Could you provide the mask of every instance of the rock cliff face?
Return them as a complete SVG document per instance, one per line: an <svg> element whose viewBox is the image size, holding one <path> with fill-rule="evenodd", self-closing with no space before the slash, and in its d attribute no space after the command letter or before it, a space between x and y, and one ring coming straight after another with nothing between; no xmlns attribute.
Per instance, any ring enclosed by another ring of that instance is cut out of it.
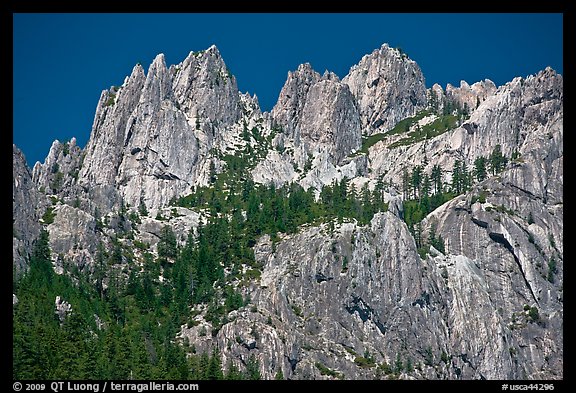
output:
<svg viewBox="0 0 576 393"><path fill-rule="evenodd" d="M34 183L23 153L13 144L13 214L12 218L13 222L13 267L18 274L28 266L27 259L29 257L33 241L37 238L40 231L40 226L39 222L42 205Z"/></svg>
<svg viewBox="0 0 576 393"><path fill-rule="evenodd" d="M241 100L234 77L230 73L215 46L205 51L190 54L183 62L168 69L162 53L155 58L146 75L139 64L122 85L103 92L97 108L91 137L86 147L85 164L80 172L79 184L87 191L90 200L105 212L118 207L121 201L132 206L138 206L142 203L152 210L167 204L173 198L186 192L207 168L206 156L208 152L241 117Z"/></svg>
<svg viewBox="0 0 576 393"><path fill-rule="evenodd" d="M513 378L556 378L562 375L560 368L563 362L562 338L563 322L563 269L555 267L563 264L562 206L544 203L540 199L511 184L503 184L494 178L480 184L476 189L444 205L427 217L425 225L434 225L438 234L446 239L446 253L468 260L466 267L442 256L433 258L438 268L447 269L448 281L456 274L455 280L463 281L458 295L463 301L467 317L454 315L459 321L452 330L453 337L460 337L459 341L451 341L455 351L467 355L469 368L467 378L480 373L488 377ZM469 282L477 282L478 289L471 298ZM478 202L476 198L481 193L487 195L484 202ZM529 316L530 307L537 310L537 317ZM459 313L457 308L450 307L451 312ZM486 343L494 344L487 348Z"/></svg>
<svg viewBox="0 0 576 393"><path fill-rule="evenodd" d="M440 361L441 353L451 351L448 341L450 322L445 304L448 298L448 290L433 262L420 260L414 241L402 221L390 213L377 214L368 226L362 227L349 223L340 226L331 232L327 225L306 229L297 235L283 239L274 252L269 238L263 238L255 250L257 260L264 263L262 278L247 290L257 310L236 313L234 321L223 328L214 340L226 358L240 363L254 353L261 362L261 373L271 379L280 368L287 378L301 379L331 379L321 373L322 365L345 378L371 379L377 376L377 368L361 363L367 358L379 363L393 364L397 358L421 367L415 375L428 378L454 377L453 370ZM198 328L183 330L182 334L196 341ZM428 351L432 359L429 365L424 364ZM381 369L379 377L385 377Z"/></svg>
<svg viewBox="0 0 576 393"><path fill-rule="evenodd" d="M370 54L363 57L359 63L351 68L349 74L343 79L343 83L347 84L356 99L361 117L363 134L370 135L376 132L383 132L392 128L401 120L407 117L415 115L418 111L425 108L427 103L424 77L418 65L405 54L398 49L390 48L386 43L380 48L375 50Z"/></svg>
<svg viewBox="0 0 576 393"><path fill-rule="evenodd" d="M154 258L164 225L172 227L181 245L190 231L209 221L206 210L169 206L171 200L186 195L198 185L210 186L215 173L230 170L227 158L235 156L251 161L243 181L280 184L296 182L319 193L322 186L346 177L358 191L366 183L371 191L379 181L386 185L383 194L390 210L376 214L366 226L351 220L303 226L293 235L260 236L252 249L261 274L235 287L250 303L228 314L222 328L207 336L212 327L202 306L190 313L193 323L182 325L176 339L193 343L198 352L218 349L224 365L233 364L243 370L251 357L259 360L261 376L271 380L280 370L287 379L361 379L384 378L425 379L563 379L563 77L549 68L525 79L519 77L497 89L490 80L443 89L436 84L427 92L419 66L398 50L384 45L362 59L342 80L328 71L322 76L305 63L289 74L272 113L262 113L256 97L238 93L236 82L215 47L192 53L181 63L167 68L163 54L156 57L147 73L137 64L122 86L103 91L97 106L91 137L85 148L55 141L44 163L37 163L31 175L21 152L13 146L13 262L17 272L26 268L30 247L43 225L48 230L57 274L64 274L71 263L90 276L101 242L106 248L116 243L132 249L133 268L126 255L120 256L120 278L145 267L143 249ZM501 173L473 185L471 189L437 208L421 221L423 239L441 236L446 250L419 254L416 243L403 219L402 173L420 165L427 174L435 164L444 169L444 186L450 186L453 163L459 159L470 168L477 157L488 156L498 144L507 157L515 156ZM417 130L447 119L455 121L442 132L417 140ZM417 115L408 129L396 129L398 122ZM69 311L59 298L56 305L61 319ZM40 219L49 206L53 216L51 224ZM456 115L447 108L459 108L468 113Z"/></svg>
<svg viewBox="0 0 576 393"><path fill-rule="evenodd" d="M337 164L345 157L359 148L361 143L360 124L360 117L353 97L347 85L342 83L335 74L326 72L323 77L311 69L310 63L299 66L297 71L289 73L287 81L280 93L278 102L272 111L272 116L275 123L282 127L287 138L292 140L296 148L300 148L302 158L326 151L332 163Z"/></svg>

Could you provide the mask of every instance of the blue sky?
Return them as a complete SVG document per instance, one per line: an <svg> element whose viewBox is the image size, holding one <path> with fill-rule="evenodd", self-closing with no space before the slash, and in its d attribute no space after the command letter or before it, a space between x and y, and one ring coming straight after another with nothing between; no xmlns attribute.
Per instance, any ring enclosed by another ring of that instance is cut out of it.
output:
<svg viewBox="0 0 576 393"><path fill-rule="evenodd" d="M271 110L290 70L295 70L302 62L309 62L320 73L327 69L334 72L341 78L347 74L350 67L383 43L400 48L420 65L429 88L433 83L459 85L461 79L471 83L488 77L499 86L518 76L527 76L549 66L563 74L563 14L13 14L13 83L13 142L24 151L30 166L36 161L43 161L53 140L65 141L75 136L82 147L89 138L96 105L102 90L121 83L138 61L147 69L156 54L165 53L167 65L180 63L189 52L205 49L214 43L218 47L226 63L237 79L240 91L258 95L262 110Z"/></svg>

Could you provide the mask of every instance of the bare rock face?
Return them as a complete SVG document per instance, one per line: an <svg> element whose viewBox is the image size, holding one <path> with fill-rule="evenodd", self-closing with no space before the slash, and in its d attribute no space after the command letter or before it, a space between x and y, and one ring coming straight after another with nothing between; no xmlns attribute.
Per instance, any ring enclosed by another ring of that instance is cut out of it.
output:
<svg viewBox="0 0 576 393"><path fill-rule="evenodd" d="M342 159L360 147L361 141L359 115L352 96L347 86L340 83L335 74L327 74L322 80L311 87L303 110L300 125L302 139L309 144L308 150L311 151L323 145L327 145L330 156L335 163L340 163Z"/></svg>
<svg viewBox="0 0 576 393"><path fill-rule="evenodd" d="M54 209L54 222L47 226L50 247L53 254L53 258L56 262L56 273L63 273L62 263L64 258L73 263L81 269L92 264L93 256L96 252L99 239L99 235L96 231L96 221L93 216L78 208L65 204L58 204Z"/></svg>
<svg viewBox="0 0 576 393"><path fill-rule="evenodd" d="M38 203L41 201L34 183L23 153L13 144L13 214L12 218L13 222L13 265L17 274L26 269L28 265L27 259L32 249L33 241L38 237L41 227L39 222L40 214L43 204Z"/></svg>
<svg viewBox="0 0 576 393"><path fill-rule="evenodd" d="M258 182L273 182L277 185L295 181L302 185L305 189L312 188L320 190L322 186L345 177L352 178L362 173L366 168L364 157L358 160L349 156L361 148L361 122L357 104L347 85L341 82L336 75L327 71L322 76L311 68L310 64L306 63L299 66L296 71L288 73L288 78L272 111L272 128L277 131L273 144L276 148L257 164L252 173L254 180Z"/></svg>
<svg viewBox="0 0 576 393"><path fill-rule="evenodd" d="M173 74L172 86L174 97L183 113L190 118L196 117L202 122L206 122L221 130L235 123L240 117L241 111L236 80L225 64L216 46L211 46L208 50L199 52L190 52L189 56L180 64L170 68Z"/></svg>
<svg viewBox="0 0 576 393"><path fill-rule="evenodd" d="M226 360L239 364L253 355L260 361L263 378L272 379L279 369L289 379L330 379L337 375L347 379L370 379L376 376L375 362L393 364L397 358L412 365L423 364L424 354L429 350L438 361L443 351L447 351L448 321L443 302L445 287L433 264L418 257L415 244L403 222L391 213L377 214L369 226L361 227L350 223L341 225L332 234L327 225L309 228L296 235L286 238L273 249L269 238L264 237L255 248L256 260L265 263L261 279L247 291L256 309L234 312L234 321L224 326L214 340ZM183 328L182 335L196 341L197 328ZM436 375L432 365L420 367L419 375ZM331 377L323 373L322 366L337 373ZM441 366L441 373L448 377L450 371Z"/></svg>
<svg viewBox="0 0 576 393"><path fill-rule="evenodd" d="M33 172L33 179L37 186L47 194L57 195L63 198L68 197L71 195L78 178L80 167L82 164L82 149L76 145L76 139L72 138L71 140L63 143L57 140L54 141L48 154L43 164L37 162L34 167Z"/></svg>
<svg viewBox="0 0 576 393"><path fill-rule="evenodd" d="M272 111L272 116L275 122L279 124L283 127L283 132L296 141L300 140L299 122L310 88L315 84L321 80L320 74L313 70L309 63L305 63L300 65L296 71L288 73L288 78L282 89L277 103Z"/></svg>
<svg viewBox="0 0 576 393"><path fill-rule="evenodd" d="M190 186L187 183L191 176L198 157L198 143L194 128L188 121L185 114L176 107L172 95L172 83L162 55L158 55L150 67L142 92L140 103L130 117L133 125L126 135L122 157L116 178L119 191L126 203L136 207L143 203L152 208L166 205L172 197L181 193Z"/></svg>
<svg viewBox="0 0 576 393"><path fill-rule="evenodd" d="M294 141L295 148L300 148L300 157L311 156L326 150L332 163L337 164L345 157L359 148L361 144L360 119L354 99L347 86L339 81L335 74L326 72L323 76L312 70L310 64L303 64L294 72L290 72L287 80L280 94L278 102L272 111L272 115L274 123L281 126L284 134Z"/></svg>
<svg viewBox="0 0 576 393"><path fill-rule="evenodd" d="M88 209L91 204L89 200L84 197L78 184L79 173L83 164L84 154L81 148L76 145L76 139L71 137L71 140L63 143L57 140L54 141L44 163L36 162L32 172L33 180L44 202L49 204L56 199L79 208Z"/></svg>
<svg viewBox="0 0 576 393"><path fill-rule="evenodd" d="M79 184L83 187L92 203L103 211L111 210L117 202L118 194L116 187L116 178L122 158L122 151L124 147L125 138L129 133L132 122L128 120L139 103L146 76L142 68L138 63L134 68L131 74L124 82L123 86L119 89L113 88L102 92L96 111L90 138L85 148L85 163L80 172Z"/></svg>
<svg viewBox="0 0 576 393"><path fill-rule="evenodd" d="M97 206L106 211L118 206L121 200L132 206L138 206L143 202L148 208L155 209L167 204L171 199L184 193L197 179L203 166L201 160L231 126L240 119L241 112L240 99L235 79L230 73L215 46L205 51L190 54L183 62L167 69L163 54L157 55L145 76L141 66L137 65L121 87L103 92L97 109L91 138L86 148L86 163L80 174L80 182Z"/></svg>
<svg viewBox="0 0 576 393"><path fill-rule="evenodd" d="M458 262L452 265L443 257L434 259L440 269L446 268L449 286L460 300L459 307L465 304L466 309L452 331L454 337L460 337L460 342L453 342L459 353L465 353L469 368L460 366L463 378L472 378L480 372L492 378L529 378L543 379L562 378L563 306L563 215L561 206L545 203L539 198L513 185L503 185L494 178L481 183L474 190L443 205L426 218L425 225L434 225L437 233L444 239L447 254L466 259L466 263ZM486 202L477 202L476 197L482 192ZM454 313L458 313L457 307L448 307ZM478 286L477 290L471 291L470 286Z"/></svg>
<svg viewBox="0 0 576 393"><path fill-rule="evenodd" d="M370 54L363 57L359 63L351 68L349 73L342 81L349 86L350 90L357 101L362 123L362 133L366 135L389 130L404 118L415 115L418 111L424 109L427 104L427 96L424 78L418 65L399 50L385 44L380 48L375 50Z"/></svg>

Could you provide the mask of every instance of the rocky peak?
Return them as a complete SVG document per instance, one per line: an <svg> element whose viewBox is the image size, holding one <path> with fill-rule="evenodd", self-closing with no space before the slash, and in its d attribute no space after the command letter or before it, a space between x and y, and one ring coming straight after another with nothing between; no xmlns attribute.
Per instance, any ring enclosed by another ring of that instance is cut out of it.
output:
<svg viewBox="0 0 576 393"><path fill-rule="evenodd" d="M86 162L80 174L80 183L92 202L103 212L119 207L121 201L136 207L143 203L153 209L165 205L174 197L185 191L195 182L203 168L199 163L226 133L230 133L242 115L241 100L235 78L230 72L216 47L212 46L205 51L191 52L183 62L168 68L163 54L156 55L145 76L141 66L137 65L122 86L103 91L98 106L91 136L86 148ZM252 105L252 111L256 110L257 102Z"/></svg>
<svg viewBox="0 0 576 393"><path fill-rule="evenodd" d="M282 126L285 135L294 141L295 146L301 147L302 155L307 156L326 151L334 165L360 147L361 141L359 113L354 99L347 85L343 84L335 74L327 71L322 76L311 68L311 64L307 63L299 66L295 72L289 72L287 81L282 89L277 103L272 112L274 122Z"/></svg>
<svg viewBox="0 0 576 393"><path fill-rule="evenodd" d="M307 99L303 109L300 125L301 135L304 140L310 144L310 150L319 145L329 145L330 153L336 164L361 146L361 139L359 114L352 96L347 86L332 78L323 79L313 85L308 92Z"/></svg>
<svg viewBox="0 0 576 393"><path fill-rule="evenodd" d="M175 98L180 110L190 118L198 118L202 122L218 123L221 127L229 126L239 120L241 114L236 80L224 62L217 47L213 45L208 50L197 52L190 52L187 58L175 67L175 74L172 88L174 92Z"/></svg>
<svg viewBox="0 0 576 393"><path fill-rule="evenodd" d="M460 87L455 87L450 84L447 84L446 91L446 98L460 108L464 109L465 111L469 112L475 109L489 96L495 93L497 89L494 83L488 79L474 83L471 87L464 79L460 83Z"/></svg>
<svg viewBox="0 0 576 393"><path fill-rule="evenodd" d="M278 100L271 113L274 121L283 127L285 134L293 138L298 139L296 132L296 124L300 116L305 103L308 92L311 86L321 80L320 74L313 70L309 62L299 65L296 71L289 71L287 79L280 93Z"/></svg>
<svg viewBox="0 0 576 393"><path fill-rule="evenodd" d="M27 267L27 258L32 248L32 244L38 235L40 230L39 217L43 204L39 204L40 199L38 194L25 158L22 152L13 143L13 214L12 218L13 222L13 265L18 273Z"/></svg>
<svg viewBox="0 0 576 393"><path fill-rule="evenodd" d="M54 194L64 198L70 196L73 188L78 179L82 157L82 151L80 147L76 145L76 139L71 137L71 140L63 143L57 140L54 141L45 160L42 164L38 162L34 166L32 175L34 182L38 189L48 194Z"/></svg>
<svg viewBox="0 0 576 393"><path fill-rule="evenodd" d="M259 102L258 98L256 94L251 95L247 92L239 95L240 99L240 104L242 108L242 112L247 115L250 115L254 117L258 117L262 115L261 108L260 110Z"/></svg>
<svg viewBox="0 0 576 393"><path fill-rule="evenodd" d="M139 104L146 78L145 74L141 65L137 64L133 69L130 76L126 78L123 85L114 93L115 89L103 90L97 107L90 137L85 149L85 158L79 176L79 183L83 188L89 200L103 211L109 211L117 201L117 191L115 187L115 180L122 157L121 153L127 136L132 135L136 121L132 114Z"/></svg>
<svg viewBox="0 0 576 393"><path fill-rule="evenodd" d="M544 101L553 100L559 101L563 100L563 77L550 67L547 67L535 75L528 76L525 80L520 79L520 83L524 88L525 92L524 97L524 102L527 104L537 104Z"/></svg>
<svg viewBox="0 0 576 393"><path fill-rule="evenodd" d="M428 101L433 108L435 108L437 113L442 113L444 105L444 101L446 100L444 89L436 82L428 91Z"/></svg>
<svg viewBox="0 0 576 393"><path fill-rule="evenodd" d="M169 99L172 93L171 79L166 66L164 54L163 53L157 55L151 64L148 71L142 94L142 99L150 99L155 101Z"/></svg>
<svg viewBox="0 0 576 393"><path fill-rule="evenodd" d="M338 76L334 73L330 71L326 70L322 76L322 79L327 80L332 80L338 82L340 82L340 80Z"/></svg>
<svg viewBox="0 0 576 393"><path fill-rule="evenodd" d="M349 86L350 90L357 101L362 123L362 133L369 135L376 132L383 132L392 128L401 120L407 117L415 115L418 111L425 108L427 103L425 81L422 73L418 65L399 50L385 44L380 48L375 50L370 54L363 57L358 64L352 67L349 73L342 81Z"/></svg>

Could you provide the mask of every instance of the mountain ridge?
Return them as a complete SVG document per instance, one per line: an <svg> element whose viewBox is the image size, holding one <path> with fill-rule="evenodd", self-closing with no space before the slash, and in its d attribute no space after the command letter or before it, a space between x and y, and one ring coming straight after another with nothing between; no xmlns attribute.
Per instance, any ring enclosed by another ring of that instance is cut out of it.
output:
<svg viewBox="0 0 576 393"><path fill-rule="evenodd" d="M73 265L90 280L97 280L99 249L120 250L105 282L117 266L125 277L150 265L159 270L153 285L174 285L168 275L178 257L164 256L165 225L174 230L174 244L183 254L189 241L223 217L239 226L243 237L252 230L254 214L271 215L281 230L255 234L243 252L253 255L231 266L221 259L226 286L212 285L217 294L231 289L250 301L215 320L204 302L189 304L174 340L192 343L200 353L218 349L223 363L246 369L250 356L258 359L260 376L270 380L279 372L289 379L343 378L534 379L563 378L563 248L563 78L549 67L527 78L517 78L497 88L490 80L427 89L419 66L400 51L385 44L362 58L342 80L329 71L320 76L307 62L290 72L272 111L261 112L256 96L240 93L216 46L190 54L181 63L167 67L162 53L156 56L147 73L137 64L121 86L102 91L95 114L90 140L82 150L74 142L54 142L44 163L29 170L21 152L13 144L13 265L18 273L29 270L30 250L42 227L48 231L54 271L66 277ZM265 201L247 200L247 210L228 213L226 204L251 192L266 192L274 204L298 195L319 217L285 233L278 205L266 213ZM351 205L348 217L312 204L296 187L335 210L340 192ZM482 159L488 160L487 174L481 175ZM156 263L144 262L147 252Z"/></svg>

